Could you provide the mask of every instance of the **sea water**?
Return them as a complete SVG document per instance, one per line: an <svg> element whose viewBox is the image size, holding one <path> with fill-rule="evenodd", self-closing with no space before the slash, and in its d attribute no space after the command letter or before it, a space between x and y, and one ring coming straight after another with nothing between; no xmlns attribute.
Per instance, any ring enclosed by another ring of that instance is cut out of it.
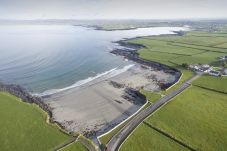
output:
<svg viewBox="0 0 227 151"><path fill-rule="evenodd" d="M108 31L95 30L95 29L69 25L12 25L10 26L0 26L0 81L7 83L20 85L33 93L43 95L47 95L56 93L80 86L97 78L108 77L114 76L125 71L132 66L132 63L125 61L122 57L116 56L110 53L116 46L116 44L112 42L127 38L133 38L139 36L144 36L166 34L174 34L173 31L185 30L185 28L179 27L165 27L143 28L130 30Z"/></svg>

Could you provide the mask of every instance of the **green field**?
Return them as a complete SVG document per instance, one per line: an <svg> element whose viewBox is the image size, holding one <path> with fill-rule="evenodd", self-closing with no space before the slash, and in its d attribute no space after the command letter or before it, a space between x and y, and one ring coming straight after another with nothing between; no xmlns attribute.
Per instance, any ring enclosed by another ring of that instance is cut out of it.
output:
<svg viewBox="0 0 227 151"><path fill-rule="evenodd" d="M212 62L217 60L218 57L223 56L223 54L215 52L204 52L206 53L196 54L198 55L186 56L181 57L174 59L176 58L170 60L175 63L180 65L184 63L191 64L208 64L212 63Z"/></svg>
<svg viewBox="0 0 227 151"><path fill-rule="evenodd" d="M184 36L163 36L143 38L132 40L128 42L142 44L146 47L139 50L139 56L144 59L153 61L168 65L174 67L182 65L183 63L192 64L210 64L213 62L217 61L217 57L223 56L227 54L227 47L225 48L218 48L214 46L210 46L212 40L212 45L216 45L222 43L226 41L227 43L227 37L215 37L211 36L203 37L202 38L197 36L188 36L187 34Z"/></svg>
<svg viewBox="0 0 227 151"><path fill-rule="evenodd" d="M176 151L182 151L187 150L187 149L176 143L167 137L159 134L159 133L142 123L132 134L122 146L120 149L120 151L169 151L173 150Z"/></svg>
<svg viewBox="0 0 227 151"><path fill-rule="evenodd" d="M168 134L190 146L198 150L225 150L227 146L227 142L224 140L227 140L227 109L227 95L203 89L196 87L192 87L185 91L160 110L146 120L149 123L158 128L162 130ZM121 150L127 150L128 147L132 150L136 150L142 147L141 151L142 150L146 150L146 148L150 148L154 147L154 150L162 150L155 147L162 147L166 150L178 150L174 147L170 148L169 144L163 143L163 138L168 139L160 133L159 134L150 128L150 129L144 125L139 127L127 140L123 145ZM154 145L153 142L157 142Z"/></svg>
<svg viewBox="0 0 227 151"><path fill-rule="evenodd" d="M223 44L216 45L216 47L225 48L227 48L227 42L225 43L221 43Z"/></svg>
<svg viewBox="0 0 227 151"><path fill-rule="evenodd" d="M213 46L218 45L218 44L227 42L227 35L223 36L223 33L222 36L216 36L211 33L206 33L206 35L202 34L201 35L199 34L193 35L189 33L183 36L166 36L152 37L149 39L162 40L172 42L182 43L186 44L202 46Z"/></svg>
<svg viewBox="0 0 227 151"><path fill-rule="evenodd" d="M221 77L203 76L193 82L193 86L192 86L176 97L169 103L144 121L171 137L170 138L143 123L138 127L124 143L121 148L121 151L132 150L183 150L182 146L177 143L172 139L173 138L197 150L226 150L227 146L227 94L217 92L215 91L227 92L227 78ZM133 40L132 42L145 45L146 47L139 50L140 57L147 60L156 61L170 66L176 68L182 72L182 76L179 83L166 91L160 92L164 94L168 93L175 89L194 74L188 70L180 66L184 63L191 64L198 63L211 64L218 68L219 68L223 65L217 61L217 57L226 55L227 50L225 45L219 48L219 46L227 42L227 34L216 33L214 34L208 33L190 32L183 36L163 36L151 37ZM153 97L154 101L159 98ZM145 94L149 97L149 93Z"/></svg>
<svg viewBox="0 0 227 151"><path fill-rule="evenodd" d="M140 39L129 41L135 43L139 43L145 45L148 50L155 52L160 52L176 54L183 55L190 55L199 53L204 52L204 50L200 50L191 48L181 48L177 46L173 46L172 43L172 42L156 40L155 39L151 39L143 38L144 39Z"/></svg>
<svg viewBox="0 0 227 151"><path fill-rule="evenodd" d="M78 142L75 142L72 144L61 150L62 151L88 151L88 149L81 144L81 143L77 141Z"/></svg>
<svg viewBox="0 0 227 151"><path fill-rule="evenodd" d="M0 120L1 118L0 127L0 150L3 151L46 151L51 150L58 145L64 143L69 137L69 136L60 131L56 126L48 124L46 122L47 115L42 111L36 105L32 105L22 102L17 98L7 93L0 92Z"/></svg>
<svg viewBox="0 0 227 151"><path fill-rule="evenodd" d="M141 93L146 96L146 99L151 103L153 103L162 97L161 96L159 93L151 92L143 90L141 90Z"/></svg>
<svg viewBox="0 0 227 151"><path fill-rule="evenodd" d="M203 87L210 89L211 89L222 92L227 93L227 77L215 77L207 75L207 76L205 75L201 77L192 83L194 84L192 85L195 85Z"/></svg>
<svg viewBox="0 0 227 151"><path fill-rule="evenodd" d="M227 142L224 140L227 140L227 109L227 95L203 89L196 87L192 87L185 91L173 100L169 104L165 106L158 112L146 120L149 123L159 128L178 139L191 146L196 149L203 150L225 150L227 146Z"/></svg>

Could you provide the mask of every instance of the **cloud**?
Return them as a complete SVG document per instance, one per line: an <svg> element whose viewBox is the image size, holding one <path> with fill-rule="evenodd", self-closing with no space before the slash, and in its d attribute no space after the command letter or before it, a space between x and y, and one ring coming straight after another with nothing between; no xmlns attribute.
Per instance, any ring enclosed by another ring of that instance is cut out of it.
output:
<svg viewBox="0 0 227 151"><path fill-rule="evenodd" d="M70 19L68 18L83 19L96 19L100 18L111 19L118 19L131 18L146 19L144 18L155 19L188 18L216 18L227 17L227 9L225 8L227 5L227 0L161 0L0 0L0 18L21 19L35 19L42 18L40 19L55 18L63 18Z"/></svg>

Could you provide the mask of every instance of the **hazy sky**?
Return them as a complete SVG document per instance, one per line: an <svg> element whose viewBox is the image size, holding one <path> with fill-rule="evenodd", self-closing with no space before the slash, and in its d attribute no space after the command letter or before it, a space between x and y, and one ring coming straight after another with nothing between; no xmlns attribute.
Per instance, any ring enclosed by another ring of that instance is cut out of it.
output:
<svg viewBox="0 0 227 151"><path fill-rule="evenodd" d="M47 19L51 18L58 19L172 19L179 18L183 19L194 18L227 18L227 0L0 0L0 19Z"/></svg>

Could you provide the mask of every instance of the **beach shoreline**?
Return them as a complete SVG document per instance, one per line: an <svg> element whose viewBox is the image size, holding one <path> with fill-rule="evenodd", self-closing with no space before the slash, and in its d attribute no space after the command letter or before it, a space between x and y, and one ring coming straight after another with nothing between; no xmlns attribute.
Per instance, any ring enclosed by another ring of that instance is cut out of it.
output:
<svg viewBox="0 0 227 151"><path fill-rule="evenodd" d="M15 89L15 92L23 90L24 95L18 95L16 93L12 93L10 87L14 87L12 84L7 91L8 91L20 98L26 102L36 104L46 112L48 113L50 122L55 123L62 129L67 131L70 135L75 132L79 132L88 137L97 137L109 131L123 121L127 119L141 108L147 100L140 92L141 88L150 91L159 91L162 89L166 89L177 81L181 75L179 71L175 69L156 62L148 61L139 58L137 51L144 46L135 44L128 43L127 41L133 38L113 42L123 47L122 49L115 49L110 52L115 55L123 57L131 62L135 66L122 73L115 75L115 76L98 81L94 80L85 84L82 87L78 87L63 91L55 94L45 95L41 97L32 95L32 94L21 88ZM39 101L33 101L34 98ZM29 101L25 98L28 96Z"/></svg>

